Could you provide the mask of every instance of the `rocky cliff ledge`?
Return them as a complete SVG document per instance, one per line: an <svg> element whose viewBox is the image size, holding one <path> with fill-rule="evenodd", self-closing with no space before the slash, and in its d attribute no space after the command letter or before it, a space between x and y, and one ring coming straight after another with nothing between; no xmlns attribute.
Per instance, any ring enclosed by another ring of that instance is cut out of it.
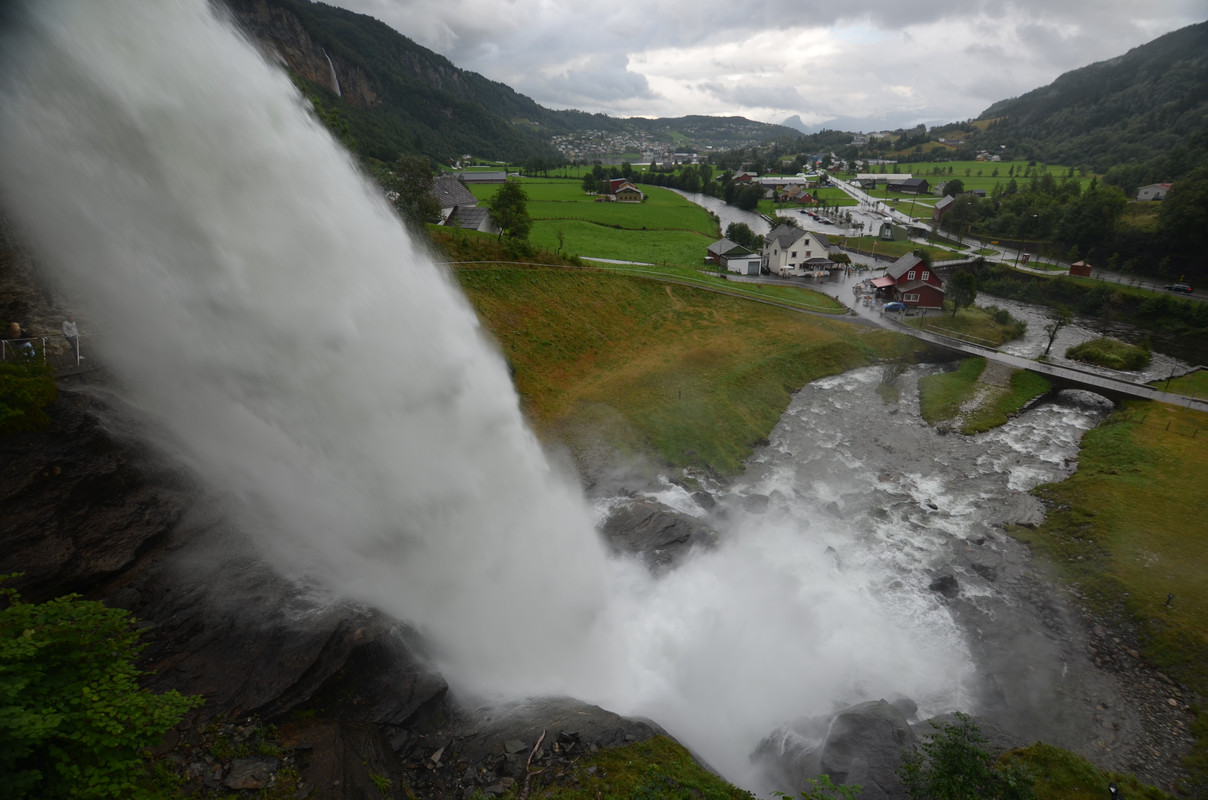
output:
<svg viewBox="0 0 1208 800"><path fill-rule="evenodd" d="M82 389L63 385L60 398L49 410L53 423L48 431L0 436L0 462L5 465L0 490L0 573L23 572L15 586L32 602L74 591L130 611L146 624L143 668L154 670L153 688L202 695L207 703L183 723L164 748L198 788L257 789L272 781L275 770L288 763L297 771L310 797L378 797L374 782L387 778L419 797L461 797L475 789L502 788L522 779L534 765L570 764L588 752L661 734L657 726L561 697L503 709L467 710L456 703L443 679L426 663L422 641L406 626L368 609L324 596L279 578L187 474L139 444L127 418L114 410L103 386L92 383ZM243 742L262 722L275 724L287 757L238 758L238 746L223 760L197 742L217 729Z"/></svg>
<svg viewBox="0 0 1208 800"><path fill-rule="evenodd" d="M264 0L226 0L225 5L230 9L233 19L254 38L268 58L281 62L294 73L313 83L327 88L339 95L347 102L360 107L373 107L382 103L373 83L360 66L337 53L330 53L314 41L298 17L282 7L271 6Z"/></svg>

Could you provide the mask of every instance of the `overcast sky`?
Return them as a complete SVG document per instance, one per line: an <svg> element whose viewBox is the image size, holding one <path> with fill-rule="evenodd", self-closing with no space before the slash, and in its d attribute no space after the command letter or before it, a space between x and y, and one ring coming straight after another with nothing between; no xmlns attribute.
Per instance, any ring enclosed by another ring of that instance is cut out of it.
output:
<svg viewBox="0 0 1208 800"><path fill-rule="evenodd" d="M675 117L689 114L736 115L776 124L795 114L811 127L834 119L863 120L865 125L834 125L842 129L865 130L959 121L976 117L992 103L1044 86L1066 71L1118 56L1165 33L1208 19L1206 0L752 0L376 0L324 0L375 17L462 67L506 84L550 109L572 108L618 116Z"/></svg>

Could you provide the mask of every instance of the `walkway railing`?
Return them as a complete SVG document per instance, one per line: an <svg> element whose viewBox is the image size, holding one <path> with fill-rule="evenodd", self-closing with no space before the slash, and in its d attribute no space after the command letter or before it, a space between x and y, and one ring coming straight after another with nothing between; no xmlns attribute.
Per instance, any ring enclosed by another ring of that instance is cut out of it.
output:
<svg viewBox="0 0 1208 800"><path fill-rule="evenodd" d="M96 366L90 362L93 356L88 347L86 334L79 337L79 352L74 352L70 343L61 335L31 337L23 339L0 339L0 361L9 362L32 359L49 366L57 371L61 371L86 366L85 361L90 361L87 365Z"/></svg>

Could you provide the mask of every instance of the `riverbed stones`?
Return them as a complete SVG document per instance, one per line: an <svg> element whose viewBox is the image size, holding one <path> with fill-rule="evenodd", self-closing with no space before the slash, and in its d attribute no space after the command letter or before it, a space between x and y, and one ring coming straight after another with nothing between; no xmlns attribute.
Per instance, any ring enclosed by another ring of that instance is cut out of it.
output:
<svg viewBox="0 0 1208 800"><path fill-rule="evenodd" d="M934 578L928 585L929 590L940 594L948 598L954 598L959 594L960 590L959 584L955 576L951 574L946 574Z"/></svg>

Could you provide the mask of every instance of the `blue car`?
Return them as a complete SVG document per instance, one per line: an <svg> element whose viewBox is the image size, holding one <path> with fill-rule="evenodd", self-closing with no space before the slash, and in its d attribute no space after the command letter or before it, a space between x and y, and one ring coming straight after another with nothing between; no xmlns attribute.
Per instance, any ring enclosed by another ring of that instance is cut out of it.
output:
<svg viewBox="0 0 1208 800"><path fill-rule="evenodd" d="M901 302L894 301L885 304L882 310L885 312L905 312L905 305Z"/></svg>

